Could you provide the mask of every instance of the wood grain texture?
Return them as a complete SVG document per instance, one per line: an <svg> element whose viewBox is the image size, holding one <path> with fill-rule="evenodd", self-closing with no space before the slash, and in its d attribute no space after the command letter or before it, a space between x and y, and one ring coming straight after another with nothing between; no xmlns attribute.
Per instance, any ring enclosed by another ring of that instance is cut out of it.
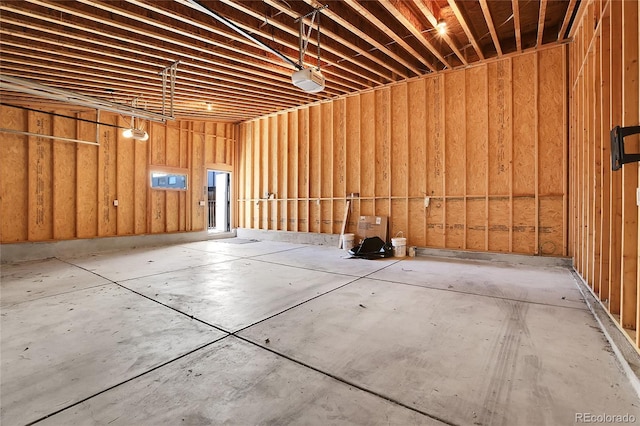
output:
<svg viewBox="0 0 640 426"><path fill-rule="evenodd" d="M633 345L639 350L640 334L637 330L640 319L638 237L638 207L635 202L635 189L638 185L638 164L625 164L621 170L612 172L609 143L609 133L612 127L636 125L640 119L639 102L639 91L640 72L637 59L640 42L638 3L629 1L615 2L590 3L586 11L575 24L575 43L569 45L569 84L570 97L569 110L570 130L569 161L570 189L569 208L571 221L570 246L576 269ZM625 138L625 148L636 152L639 138ZM543 202L556 205L550 209L558 210L558 197L549 197ZM541 61L552 60L551 56L540 56ZM541 190L553 181L546 183L541 179Z"/></svg>
<svg viewBox="0 0 640 426"><path fill-rule="evenodd" d="M29 208L28 187L29 178L27 165L29 160L29 142L27 136L6 133L1 135L2 139L0 146L0 201L0 217L0 239L2 243L28 241L28 228L29 218L27 212ZM0 105L0 126L9 129L26 129L28 117L26 111Z"/></svg>
<svg viewBox="0 0 640 426"><path fill-rule="evenodd" d="M135 141L122 136L121 132L116 132L116 153L117 151L116 166L117 181L116 184L116 197L118 201L117 214L117 222L116 226L118 235L131 235L135 233L135 174L136 168L135 145ZM123 124L122 117L117 120L119 125ZM141 167L146 170L146 164L142 163Z"/></svg>
<svg viewBox="0 0 640 426"><path fill-rule="evenodd" d="M150 134L149 141L136 141L122 136L122 129L129 127L131 120L111 113L81 112L63 109L35 112L13 107L1 106L2 126L20 131L32 132L72 140L3 134L0 146L0 169L2 205L2 216L11 218L12 226L2 228L1 242L42 241L186 231L204 229L204 208L198 204L203 199L205 142L208 130L222 133L221 139L234 148L235 127L227 123L210 125L200 122L181 122L144 124ZM150 170L173 171L188 174L188 191L162 190L150 190ZM99 146L73 142L73 139L89 142L99 142ZM225 156L225 162L234 158Z"/></svg>
<svg viewBox="0 0 640 426"><path fill-rule="evenodd" d="M117 141L118 133L115 127L109 126L100 126L99 131L100 145L98 153L98 236L108 236L117 235L117 212L113 202L117 197ZM117 117L112 115L101 117L101 121L111 125L115 125L117 121Z"/></svg>
<svg viewBox="0 0 640 426"><path fill-rule="evenodd" d="M98 222L98 157L99 147L95 146L78 144L76 147L76 165L77 185L76 208L76 229L78 238L91 238L97 236ZM85 122L77 122L78 136L80 140L96 141L96 131L95 126ZM87 113L81 113L78 117L90 120L96 120L95 114Z"/></svg>
<svg viewBox="0 0 640 426"><path fill-rule="evenodd" d="M49 240L53 238L53 201L52 194L54 185L53 180L53 143L51 139L34 136L29 136L28 155L28 198L29 202L28 215L28 237L30 241L38 241ZM30 111L28 115L28 132L47 135L52 135L52 117L46 114Z"/></svg>
<svg viewBox="0 0 640 426"><path fill-rule="evenodd" d="M53 190L53 239L58 240L72 239L76 236L75 221L68 219L75 217L76 209L76 188L77 184L76 173L76 149L75 144L59 140L53 140L53 180L55 184ZM72 139L76 137L76 124L74 119L53 116L53 134Z"/></svg>
<svg viewBox="0 0 640 426"><path fill-rule="evenodd" d="M351 205L352 215L389 215L390 235L403 230L410 245L537 254L550 226L558 227L551 234L557 246L553 251L545 238L545 255L560 256L567 254L562 238L566 231L564 208L564 121L561 117L566 107L566 98L562 98L564 51L562 47L541 52L506 58L481 66L429 76L295 109L279 116L291 118L294 110L298 115L297 155L290 144L285 152L269 157L270 172L262 171L259 185L292 171L292 161L298 165L296 182L287 177L287 190L279 189L279 199L288 202L275 209L268 207L269 214L286 214L286 227L307 232L340 233L344 202L352 194L359 194ZM258 123L269 128L261 130L263 147L273 147L273 138L282 139L282 123L273 134L274 115L242 124ZM535 73L541 80L532 79L532 69L554 67L553 73ZM542 201L544 197L560 197L559 208L555 201ZM301 171L308 160L308 174ZM307 206L306 217L302 215L302 206ZM295 192L290 191L295 182L298 186ZM262 210L260 222L266 220ZM429 207L424 206L428 195Z"/></svg>

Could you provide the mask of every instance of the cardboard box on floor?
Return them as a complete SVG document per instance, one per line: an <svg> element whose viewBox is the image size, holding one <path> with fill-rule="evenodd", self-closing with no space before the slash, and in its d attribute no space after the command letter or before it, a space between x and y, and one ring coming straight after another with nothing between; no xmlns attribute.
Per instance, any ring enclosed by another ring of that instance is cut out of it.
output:
<svg viewBox="0 0 640 426"><path fill-rule="evenodd" d="M385 216L360 216L357 226L356 235L356 244L359 244L362 239L369 237L376 236L380 237L383 241L387 242L388 222L388 218Z"/></svg>

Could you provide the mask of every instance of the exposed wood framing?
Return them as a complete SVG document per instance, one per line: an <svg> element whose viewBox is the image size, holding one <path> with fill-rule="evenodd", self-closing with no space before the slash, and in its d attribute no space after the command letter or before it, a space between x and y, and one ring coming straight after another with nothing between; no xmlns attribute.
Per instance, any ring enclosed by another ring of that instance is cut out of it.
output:
<svg viewBox="0 0 640 426"><path fill-rule="evenodd" d="M488 5L487 0L480 0L480 5L489 29L498 57L502 56L502 49L500 43L490 11Z"/></svg>
<svg viewBox="0 0 640 426"><path fill-rule="evenodd" d="M558 33L557 40L562 40L567 30L570 21L577 2L577 0L569 0L568 8L564 18L562 24L560 31ZM514 1L518 1L516 0L511 0Z"/></svg>
<svg viewBox="0 0 640 426"><path fill-rule="evenodd" d="M638 163L625 164L620 171L611 171L609 133L612 127L637 125L640 119L638 52L640 42L638 28L640 21L637 2L625 1L602 1L598 2L582 2L571 32L575 40L569 51L570 118L571 160L571 231L572 253L576 269L616 323L638 350L639 346L640 301L638 293L638 210L635 194L638 183ZM634 152L640 147L638 137L625 139L625 147ZM560 37L566 31L561 28Z"/></svg>
<svg viewBox="0 0 640 426"><path fill-rule="evenodd" d="M407 51L409 52L431 71L437 71L433 63L424 58L406 41L398 36L396 32L389 28L385 22L383 22L378 18L367 10L366 8L359 4L357 0L343 0L344 2L372 23L379 29L380 29L399 45ZM424 74L424 72L419 72L419 74Z"/></svg>
<svg viewBox="0 0 640 426"><path fill-rule="evenodd" d="M432 11L427 5L424 0L418 0L416 3L419 9L424 15L428 20L434 30L437 28L438 19L435 16ZM455 43L447 32L441 36L461 61L464 65L468 65L467 60L457 47Z"/></svg>
<svg viewBox="0 0 640 426"><path fill-rule="evenodd" d="M517 51L522 51L521 30L520 18L519 7L519 0L512 0L512 7L514 23L514 27L516 44Z"/></svg>
<svg viewBox="0 0 640 426"><path fill-rule="evenodd" d="M630 163L622 166L622 260L621 269L622 281L621 304L621 322L624 329L634 330L633 336L637 346L639 338L636 333L636 324L638 305L637 295L638 263L638 206L636 202L636 189L638 185L638 163ZM637 2L622 1L622 67L623 71L622 82L622 126L638 125L640 89L638 59L639 55L638 42L638 29L639 19ZM632 152L640 152L639 136L632 136L625 139L625 148Z"/></svg>
<svg viewBox="0 0 640 426"><path fill-rule="evenodd" d="M608 305L610 283L609 283L610 253L609 249L611 216L610 203L611 159L610 144L607 143L611 126L609 113L611 96L610 87L610 77L611 73L609 61L610 55L610 18L607 12L602 18L601 24L600 51L600 76L601 83L599 92L600 104L597 113L600 117L601 128L595 131L600 131L601 145L601 167L599 172L601 193L601 206L602 212L599 226L600 242L600 289L599 296L604 305Z"/></svg>
<svg viewBox="0 0 640 426"><path fill-rule="evenodd" d="M456 3L456 0L447 0L449 5L451 8L470 42L473 46L480 59L484 60L485 56L469 26Z"/></svg>
<svg viewBox="0 0 640 426"><path fill-rule="evenodd" d="M100 99L128 103L134 98L142 98L148 112L159 112L163 107L163 93L158 72L173 63L180 62L172 105L172 116L182 119L237 123L317 101L328 100L436 71L465 67L485 60L523 51L521 46L555 45L554 37L542 37L544 29L568 31L577 0L543 2L540 8L521 6L513 0L514 25L504 25L508 20L509 3L450 0L438 2L429 0L341 1L306 0L293 2L274 0L255 1L233 0L208 1L199 6L194 1L106 0L26 0L0 3L0 49L4 73ZM290 78L299 52L298 17L303 16L307 25L311 23L309 11L322 6L322 32L309 40L309 48L301 61L308 66L316 65L316 46L319 50L320 64L326 78L324 90L318 93L306 93L290 83ZM0 93L14 105L42 105L33 93L11 91L2 86ZM449 27L446 34L436 34L437 22L443 18ZM47 109L65 109L64 100L50 100ZM485 42L487 27L496 50ZM217 15L233 23L233 29L219 21Z"/></svg>
<svg viewBox="0 0 640 426"><path fill-rule="evenodd" d="M330 8L323 11L323 14L327 15L332 19L350 31L355 35L378 49L380 49L392 58L405 66L416 74L421 74L420 70L405 59L392 51L389 48L361 30L351 23L345 18L336 13ZM314 6L316 2L315 0L302 0L309 5Z"/></svg>
<svg viewBox="0 0 640 426"><path fill-rule="evenodd" d="M539 13L538 26L537 37L537 41L536 46L542 46L545 24L545 19L548 0L540 0Z"/></svg>
<svg viewBox="0 0 640 426"><path fill-rule="evenodd" d="M416 20L411 18L411 13L401 11L398 9L404 6L401 2L389 2L380 2L380 5L387 9L390 13L394 14L401 23L411 32L418 42L427 48L441 62L448 68L452 68L451 64L443 56L426 37L425 28ZM435 70L428 65L430 69Z"/></svg>
<svg viewBox="0 0 640 426"><path fill-rule="evenodd" d="M566 112L565 98L560 95L565 87L563 67L566 47L560 46L537 52L511 57L475 67L420 78L326 102L283 112L240 124L240 135L248 135L238 143L254 151L240 159L240 169L249 167L253 158L264 154L251 138L251 129L259 128L263 146L272 146L272 138L279 138L272 128L307 128L297 153L290 147L287 153L278 152L259 164L262 172L258 182L250 180L246 172L240 185L258 186L272 183L282 172L285 163L290 171L293 164L298 164L299 181L306 178L306 172L301 173L300 165L308 163L308 185L300 185L298 191L278 194L278 202L298 205L298 213L288 210L289 229L325 233L338 233L342 230L345 200L351 201L351 218L367 215L389 215L391 237L401 231L407 236L409 245L559 256L567 255L565 216L566 162L563 157L566 147L564 120L556 119ZM264 211L248 227L271 229ZM262 201L254 195L239 199L242 205L249 206ZM354 232L357 221L350 219L344 232ZM424 207L424 196L430 197L429 208Z"/></svg>
<svg viewBox="0 0 640 426"><path fill-rule="evenodd" d="M402 72L398 66L394 67L393 64L381 62L367 50L359 47L348 39L342 39L336 32L332 31L330 26L323 22L322 33L328 38L344 40L341 43L359 54L354 58L349 58L363 68L382 77L386 83L392 80L390 73L395 73L405 78L408 76ZM283 13L294 19L298 19L303 14L302 11L298 13L288 7L282 2L274 0L264 0L265 3ZM385 67L390 72L383 72L369 65L363 61L356 61L361 56L368 59ZM317 46L316 40L311 39L309 42L310 46ZM308 26L311 22L309 18L305 18L305 22ZM336 50L335 54L340 55L344 57L344 52L337 52ZM325 47L326 50L330 48Z"/></svg>
<svg viewBox="0 0 640 426"><path fill-rule="evenodd" d="M342 63L343 56L343 52L339 51L331 45L324 45L325 55L323 61L331 66L325 70L328 75L335 76L335 73L332 68L337 68L347 73L340 76L339 79L346 79L357 85L361 84L363 80L354 79L347 76L353 74L358 77L365 80L370 80L370 76L360 73L355 73ZM241 22L236 18L234 23L240 28L248 32L262 35L265 39L275 41L275 37L273 33L269 33L267 28L257 31L248 24ZM262 20L264 16L237 2L225 0L219 0L242 12L248 16ZM297 38L299 33L289 26L279 23L279 21L273 19L269 21L271 25ZM298 49L298 45L280 38L277 42L294 52ZM316 66L316 60L312 57L308 59L307 66ZM317 45L315 41L310 40L309 46ZM351 86L354 89L358 86Z"/></svg>
<svg viewBox="0 0 640 426"><path fill-rule="evenodd" d="M0 165L2 185L2 216L12 219L10 227L3 224L1 231L1 243L57 240L111 236L205 230L205 207L199 203L206 198L203 188L207 166L234 171L235 125L209 122L177 121L166 125L155 123L148 128L151 137L145 142L124 138L117 126L127 127L126 118L103 112L98 120L115 126L100 126L73 118L74 113L64 110L54 111L68 118L6 106L0 106L0 126L38 134L47 134L66 139L97 140L99 146L72 143L42 137L12 134L4 135L0 147ZM149 170L178 171L189 175L188 191L150 190ZM78 118L94 121L98 118L95 112L75 113Z"/></svg>

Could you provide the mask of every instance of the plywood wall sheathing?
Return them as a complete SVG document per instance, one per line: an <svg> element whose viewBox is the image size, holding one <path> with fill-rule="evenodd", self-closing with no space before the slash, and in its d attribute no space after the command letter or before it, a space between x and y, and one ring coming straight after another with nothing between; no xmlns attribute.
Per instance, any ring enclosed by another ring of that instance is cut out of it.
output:
<svg viewBox="0 0 640 426"><path fill-rule="evenodd" d="M427 99L425 95L426 91L427 79L419 79L409 83L407 88L408 92L407 106L408 124L406 160L407 164L406 178L407 182L407 202L405 224L398 228L406 232L412 228L414 235L414 245L423 247L427 245L426 240L426 227L427 219L424 206L424 197L428 195L427 188L427 175L424 171L425 166L428 162L427 151Z"/></svg>
<svg viewBox="0 0 640 426"><path fill-rule="evenodd" d="M74 144L53 140L53 174L52 179L56 184L53 189L53 239L58 240L70 239L75 237L76 233L75 221L68 219L75 217L76 211L76 162L76 148ZM53 134L66 138L72 139L76 138L76 124L75 119L53 116Z"/></svg>
<svg viewBox="0 0 640 426"><path fill-rule="evenodd" d="M29 216L25 213L29 210L29 167L29 142L26 136L6 133L2 135L3 140L0 146L2 153L0 157L0 217L0 238L4 242L28 241ZM28 112L17 109L0 107L0 126L9 129L28 129Z"/></svg>
<svg viewBox="0 0 640 426"><path fill-rule="evenodd" d="M98 154L100 147L89 145L80 144L76 146L76 175L77 179L76 204L76 222L77 238L92 238L98 236L98 173L99 167L98 158ZM80 120L77 124L77 129L78 139L82 140L99 142L99 137L96 139L96 125ZM97 117L95 113L82 113L78 114L79 118L96 121ZM146 191L143 196L146 197Z"/></svg>
<svg viewBox="0 0 640 426"><path fill-rule="evenodd" d="M262 158L260 175L251 186L271 185L283 176L288 186L277 191L286 215L287 230L334 234L341 231L345 202L354 193L347 230L354 231L356 219L361 215L389 215L389 235L393 236L402 231L411 245L485 251L512 252L557 256L568 254L566 220L566 108L565 85L566 47L559 47L507 58L476 67L428 76L242 123L240 133L244 151L240 163ZM249 226L262 229L274 229L268 215L275 212L255 209L257 216ZM289 134L288 140L298 139L297 152L289 143L286 150L275 150L284 130ZM263 204L255 195L240 200L241 205L252 202ZM298 168L298 181L289 178L295 164ZM240 185L250 184L243 172ZM273 155L264 156L264 149L271 149ZM425 197L429 197L429 207L425 207ZM250 130L262 126L260 133ZM290 134L297 128L297 138ZM297 182L297 192L290 187Z"/></svg>
<svg viewBox="0 0 640 426"><path fill-rule="evenodd" d="M135 178L136 162L135 149L136 143L131 139L125 138L117 131L116 144L117 144L116 173L117 177L116 188L116 195L119 204L117 208L117 222L116 226L118 235L130 235L135 234L135 211L136 207L135 200ZM123 118L119 117L117 124L124 127L125 124Z"/></svg>
<svg viewBox="0 0 640 426"><path fill-rule="evenodd" d="M638 163L625 164L620 171L611 171L609 132L615 126L637 126L640 120L639 101L639 88L640 72L638 68L639 26L638 1L590 2L586 11L574 25L575 42L569 46L570 134L570 221L571 251L576 269L617 324L637 349L640 336L637 330L640 319L638 292L638 208L635 197L638 184ZM627 152L637 152L639 142L637 137L624 139Z"/></svg>
<svg viewBox="0 0 640 426"><path fill-rule="evenodd" d="M0 213L3 217L0 238L1 243L36 241L49 241L99 237L203 230L205 226L205 208L198 203L208 197L204 189L206 168L216 167L233 172L235 165L236 136L235 125L223 123L183 122L145 124L150 136L148 141L136 141L122 137L122 129L130 125L129 119L114 114L63 110L35 112L0 104L0 127L82 141L99 142L98 146L34 136L26 136L4 133L0 134ZM189 175L188 191L150 190L149 170L175 171ZM237 210L234 209L234 218L237 226Z"/></svg>

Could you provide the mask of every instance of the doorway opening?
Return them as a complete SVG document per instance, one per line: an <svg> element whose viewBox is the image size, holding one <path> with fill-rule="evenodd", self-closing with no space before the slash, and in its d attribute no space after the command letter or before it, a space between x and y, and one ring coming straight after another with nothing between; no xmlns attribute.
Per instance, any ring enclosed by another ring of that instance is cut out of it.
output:
<svg viewBox="0 0 640 426"><path fill-rule="evenodd" d="M230 172L211 170L207 170L208 192L208 222L207 227L210 232L230 232L230 197Z"/></svg>

